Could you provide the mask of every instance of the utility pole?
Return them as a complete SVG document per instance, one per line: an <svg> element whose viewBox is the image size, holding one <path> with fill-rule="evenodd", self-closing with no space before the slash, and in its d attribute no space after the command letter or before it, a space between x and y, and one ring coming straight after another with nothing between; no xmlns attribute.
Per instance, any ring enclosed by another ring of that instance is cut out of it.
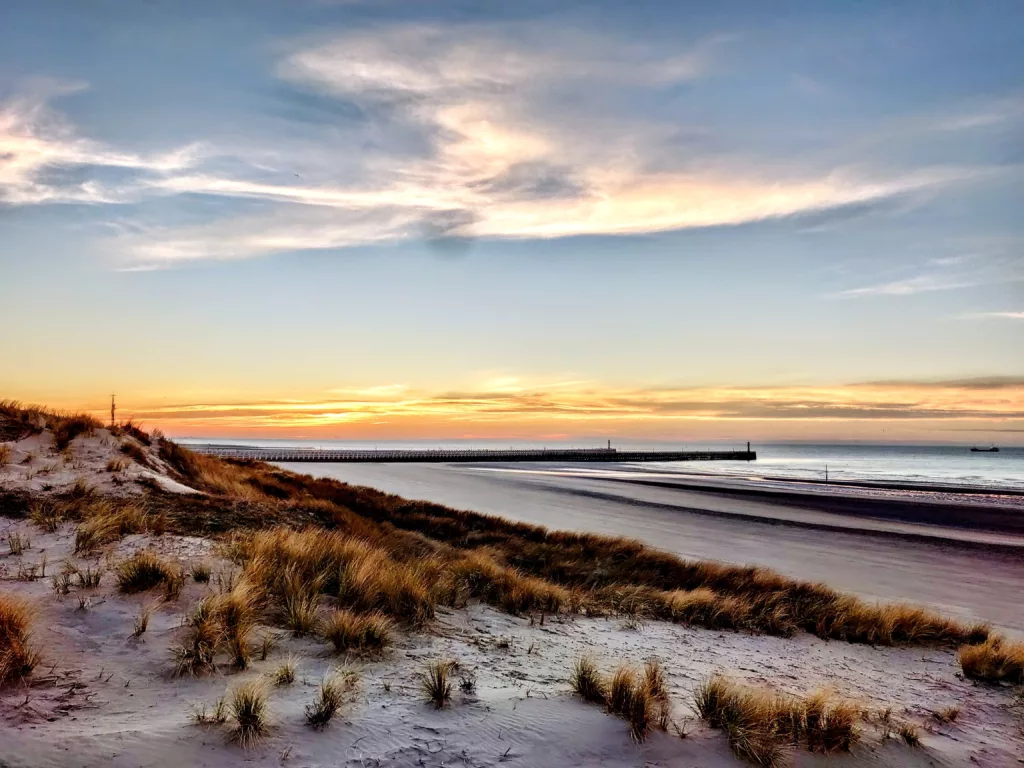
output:
<svg viewBox="0 0 1024 768"><path fill-rule="evenodd" d="M115 398L115 394L111 394L111 428L115 427L116 423L115 419L116 407Z"/></svg>

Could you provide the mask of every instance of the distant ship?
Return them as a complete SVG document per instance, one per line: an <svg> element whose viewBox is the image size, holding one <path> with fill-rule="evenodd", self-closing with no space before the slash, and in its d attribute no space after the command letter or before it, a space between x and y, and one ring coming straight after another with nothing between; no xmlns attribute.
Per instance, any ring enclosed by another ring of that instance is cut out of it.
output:
<svg viewBox="0 0 1024 768"><path fill-rule="evenodd" d="M993 446L989 448L984 448L972 447L970 452L999 452L1000 448Z"/></svg>

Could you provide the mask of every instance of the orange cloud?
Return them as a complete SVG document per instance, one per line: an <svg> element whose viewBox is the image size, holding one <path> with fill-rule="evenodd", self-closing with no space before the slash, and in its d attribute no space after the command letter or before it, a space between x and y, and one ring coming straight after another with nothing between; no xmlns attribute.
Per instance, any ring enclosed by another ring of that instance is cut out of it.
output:
<svg viewBox="0 0 1024 768"><path fill-rule="evenodd" d="M950 439L960 432L1024 429L1024 379L1001 378L943 382L881 382L834 386L604 388L585 384L541 386L501 386L449 392L423 393L392 385L359 390L335 390L333 398L318 400L258 400L242 402L206 402L131 408L130 413L147 424L177 436L243 436L393 439L420 437L509 437L536 438L556 434L569 437L606 434L655 439L689 436L704 438L750 435L759 439L865 437L880 439Z"/></svg>

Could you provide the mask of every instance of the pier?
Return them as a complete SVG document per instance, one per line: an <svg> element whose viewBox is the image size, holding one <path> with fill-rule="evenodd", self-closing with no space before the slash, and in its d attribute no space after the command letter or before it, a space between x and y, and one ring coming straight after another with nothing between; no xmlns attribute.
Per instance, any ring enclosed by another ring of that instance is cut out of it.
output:
<svg viewBox="0 0 1024 768"><path fill-rule="evenodd" d="M253 448L233 446L202 445L189 447L194 451L224 458L274 462L403 463L510 462L650 462L673 461L756 461L756 452L748 450L722 451L640 451L609 448L523 449L494 450L487 449L371 450L283 448Z"/></svg>

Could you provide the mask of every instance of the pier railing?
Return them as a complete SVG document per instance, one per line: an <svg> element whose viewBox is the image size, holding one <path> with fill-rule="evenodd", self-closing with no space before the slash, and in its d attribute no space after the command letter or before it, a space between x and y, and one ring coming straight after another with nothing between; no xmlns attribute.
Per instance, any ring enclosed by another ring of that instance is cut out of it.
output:
<svg viewBox="0 0 1024 768"><path fill-rule="evenodd" d="M756 460L756 451L644 451L597 448L547 449L509 449L503 450L481 449L373 450L284 448L248 448L228 446L191 446L194 451L226 458L278 462L440 463L469 462L643 462L666 461L714 461L718 460L749 461Z"/></svg>

